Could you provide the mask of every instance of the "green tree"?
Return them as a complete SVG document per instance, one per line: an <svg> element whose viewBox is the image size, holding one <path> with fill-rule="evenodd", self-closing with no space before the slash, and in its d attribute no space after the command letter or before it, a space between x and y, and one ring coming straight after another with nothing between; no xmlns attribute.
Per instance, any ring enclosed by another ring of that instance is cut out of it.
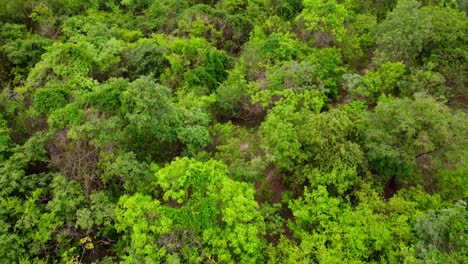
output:
<svg viewBox="0 0 468 264"><path fill-rule="evenodd" d="M378 104L374 112L369 114L367 121L369 126L365 133L365 146L371 167L377 174L387 177L402 177L411 174L421 157L433 163L438 159L447 160L447 155L452 164L463 160L464 152L460 146L465 146L466 142L461 135L465 134L467 127L465 114L460 112L456 114L451 113L450 109L443 104L430 97L418 95L415 99L389 99ZM453 148L458 149L458 154L453 153Z"/></svg>
<svg viewBox="0 0 468 264"><path fill-rule="evenodd" d="M392 94L396 94L399 82L402 78L405 72L405 66L401 63L386 63L381 65L380 65L376 71L368 71L362 76L355 74L346 74L342 77L347 81L346 86L350 93L350 94L356 97L363 96L371 103L377 102L378 97L382 95Z"/></svg>
<svg viewBox="0 0 468 264"><path fill-rule="evenodd" d="M140 40L136 47L128 52L127 59L127 66L128 74L131 80L137 79L139 76L148 75L154 78L158 78L159 76L164 70L168 63L164 56L164 50L156 44L146 40Z"/></svg>
<svg viewBox="0 0 468 264"><path fill-rule="evenodd" d="M461 263L467 261L467 247L466 236L468 227L467 223L468 213L466 202L460 201L453 206L436 211L430 209L426 214L418 219L415 229L418 239L416 246L416 254L421 261L430 262Z"/></svg>
<svg viewBox="0 0 468 264"><path fill-rule="evenodd" d="M254 191L249 185L231 180L227 175L227 169L222 163L215 161L209 161L204 163L185 158L176 160L169 165L156 172L156 186L162 190L161 201L154 200L149 196L138 194L131 197L123 196L119 203L120 207L116 211L117 221L116 228L123 233L126 251L130 254L125 258L129 262L138 260L155 261L164 259L168 260L173 258L188 262L212 261L229 262L235 260L242 262L256 262L262 260L261 251L265 244L259 236L263 234L265 228L261 214L257 210L258 206L253 197Z"/></svg>
<svg viewBox="0 0 468 264"><path fill-rule="evenodd" d="M303 39L311 39L320 47L329 46L334 43L343 41L346 33L345 22L348 16L348 12L345 6L335 1L324 1L304 0L303 3L304 7L302 11L296 19L297 22L301 24L302 31L300 32Z"/></svg>
<svg viewBox="0 0 468 264"><path fill-rule="evenodd" d="M377 44L378 44L376 61L380 63L388 61L402 61L407 64L413 66L418 65L422 66L427 65L431 68L440 73L446 78L448 86L455 90L455 93L460 93L466 85L466 79L464 73L466 70L467 46L466 33L468 25L466 16L462 13L454 9L434 6L428 6L420 8L420 4L414 0L406 0L400 2L395 9L384 22L380 24L377 30Z"/></svg>
<svg viewBox="0 0 468 264"><path fill-rule="evenodd" d="M276 249L271 249L269 256L272 263L307 263L314 262L339 263L344 261L349 263L376 262L382 261L391 263L396 262L405 262L416 263L411 246L412 242L412 228L416 215L420 213L415 203L396 197L386 203L381 200L376 193L371 190L369 185L363 185L361 190L355 192L355 201L353 206L337 197L331 196L324 185L318 185L313 189L305 188L303 196L289 202L295 220L288 223L293 232L295 240L287 240L283 238L279 243Z"/></svg>
<svg viewBox="0 0 468 264"><path fill-rule="evenodd" d="M176 110L171 102L171 93L169 89L157 83L150 77L144 76L136 80L129 85L127 90L122 93L120 97L122 102L122 106L121 110L123 115L128 123L126 130L129 137L128 140L133 142L138 145L145 145L149 143L148 140L157 142L160 141L173 142L176 138L174 131L180 125Z"/></svg>

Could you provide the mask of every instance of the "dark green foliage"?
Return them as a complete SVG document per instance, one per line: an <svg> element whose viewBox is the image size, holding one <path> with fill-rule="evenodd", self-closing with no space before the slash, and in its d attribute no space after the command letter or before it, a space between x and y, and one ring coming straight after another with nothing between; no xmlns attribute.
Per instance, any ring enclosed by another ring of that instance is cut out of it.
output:
<svg viewBox="0 0 468 264"><path fill-rule="evenodd" d="M150 42L142 41L141 43L137 44L137 46L128 53L127 58L127 64L128 76L132 81L140 76L147 75L157 78L161 74L168 63L164 56L164 50L156 44Z"/></svg>
<svg viewBox="0 0 468 264"><path fill-rule="evenodd" d="M381 20L385 18L388 13L392 11L395 6L396 6L398 1L396 0L355 0L351 1L353 6L355 6L356 11L364 13L365 12L371 13L372 14L376 16Z"/></svg>
<svg viewBox="0 0 468 264"><path fill-rule="evenodd" d="M171 103L171 93L169 89L159 84L155 83L154 79L145 76L140 78L129 84L128 89L121 94L122 107L121 111L128 123L126 130L129 136L134 138L139 145L146 144L148 140L158 140L171 142L175 140L174 128L178 125L178 118L174 108Z"/></svg>
<svg viewBox="0 0 468 264"><path fill-rule="evenodd" d="M185 83L184 85L188 87L194 87L207 88L212 92L219 84L219 83L225 79L227 75L224 69L226 64L228 64L227 58L223 54L217 53L208 53L206 57L206 66L201 66L188 71L184 75Z"/></svg>
<svg viewBox="0 0 468 264"><path fill-rule="evenodd" d="M416 245L418 258L425 261L430 261L450 263L462 263L467 261L467 246L466 237L468 229L466 222L468 215L467 204L463 201L459 201L454 206L436 211L430 210L426 215L419 218L415 227L418 240Z"/></svg>
<svg viewBox="0 0 468 264"><path fill-rule="evenodd" d="M406 0L401 2L389 16L378 28L377 45L378 43L377 55L378 61L393 60L402 61L407 64L412 65L427 65L442 74L446 79L447 85L453 88L455 93L459 94L461 89L466 86L466 76L467 65L466 61L468 57L467 50L466 32L468 29L468 24L466 16L455 9L440 7L424 7L420 8L420 4L413 0Z"/></svg>
<svg viewBox="0 0 468 264"><path fill-rule="evenodd" d="M86 95L87 102L105 112L110 113L115 113L119 111L121 107L120 95L127 89L128 85L128 81L123 79L109 79L106 83L96 86L92 92Z"/></svg>
<svg viewBox="0 0 468 264"><path fill-rule="evenodd" d="M136 193L136 192L148 194L153 190L152 175L149 164L139 162L133 152L116 154L110 153L103 153L101 155L98 170L99 177L103 183L107 186L113 187L113 185L122 185L123 189L128 193Z"/></svg>
<svg viewBox="0 0 468 264"><path fill-rule="evenodd" d="M4 157L4 156L10 148L12 143L11 141L10 134L10 129L7 125L7 122L4 120L2 115L0 115L0 161L3 161Z"/></svg>
<svg viewBox="0 0 468 264"><path fill-rule="evenodd" d="M446 106L429 97L419 96L414 99L389 99L378 104L374 112L369 115L368 124L369 128L366 132L366 146L371 167L380 175L388 177L401 177L409 175L413 170L419 158L424 158L430 160L439 158L444 159L446 155L450 155L452 144L467 145L463 135L467 130L466 115L460 112L462 120L458 121L457 115L452 114ZM463 161L463 146L460 154ZM451 157L452 162L456 162L457 158Z"/></svg>
<svg viewBox="0 0 468 264"><path fill-rule="evenodd" d="M237 64L236 68L233 69L228 72L228 76L226 80L220 84L216 91L216 104L221 110L219 114L222 115L227 115L238 116L243 111L248 110L251 104L250 99L250 93L256 88L252 84L248 83L245 76L245 63Z"/></svg>
<svg viewBox="0 0 468 264"><path fill-rule="evenodd" d="M154 1L149 8L145 10L145 14L142 16L137 18L138 26L145 31L153 31L170 33L177 29L178 22L177 18L183 11L189 7L188 0L181 0L177 1L167 0L162 0L158 1Z"/></svg>

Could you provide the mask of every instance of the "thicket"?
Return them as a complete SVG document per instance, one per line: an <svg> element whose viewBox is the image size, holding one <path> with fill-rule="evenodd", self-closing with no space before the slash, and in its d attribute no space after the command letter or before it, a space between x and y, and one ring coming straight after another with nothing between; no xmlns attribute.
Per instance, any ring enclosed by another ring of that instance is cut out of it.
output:
<svg viewBox="0 0 468 264"><path fill-rule="evenodd" d="M0 263L426 263L468 263L468 79L468 1L462 0L183 0L0 0Z"/></svg>

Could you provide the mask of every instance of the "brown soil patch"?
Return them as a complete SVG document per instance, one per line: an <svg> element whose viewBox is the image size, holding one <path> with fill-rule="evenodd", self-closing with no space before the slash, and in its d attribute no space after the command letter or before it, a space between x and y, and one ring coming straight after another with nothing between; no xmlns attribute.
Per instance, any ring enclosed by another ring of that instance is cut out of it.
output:
<svg viewBox="0 0 468 264"><path fill-rule="evenodd" d="M274 164L270 164L266 169L265 174L265 180L264 180L257 182L256 186L256 190L260 197L257 197L258 202L261 203L263 202L265 197L261 197L262 189L262 188L266 187L270 193L271 194L271 198L273 203L280 203L282 199L282 194L286 189L286 187L282 182L280 178L276 173L276 167Z"/></svg>

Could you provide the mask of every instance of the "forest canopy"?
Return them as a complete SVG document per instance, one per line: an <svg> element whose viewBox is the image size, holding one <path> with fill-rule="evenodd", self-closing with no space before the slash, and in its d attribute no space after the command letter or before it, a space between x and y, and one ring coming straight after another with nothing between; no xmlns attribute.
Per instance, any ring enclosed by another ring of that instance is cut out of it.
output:
<svg viewBox="0 0 468 264"><path fill-rule="evenodd" d="M468 263L468 0L21 0L0 0L0 259L2 263L436 263Z"/></svg>

